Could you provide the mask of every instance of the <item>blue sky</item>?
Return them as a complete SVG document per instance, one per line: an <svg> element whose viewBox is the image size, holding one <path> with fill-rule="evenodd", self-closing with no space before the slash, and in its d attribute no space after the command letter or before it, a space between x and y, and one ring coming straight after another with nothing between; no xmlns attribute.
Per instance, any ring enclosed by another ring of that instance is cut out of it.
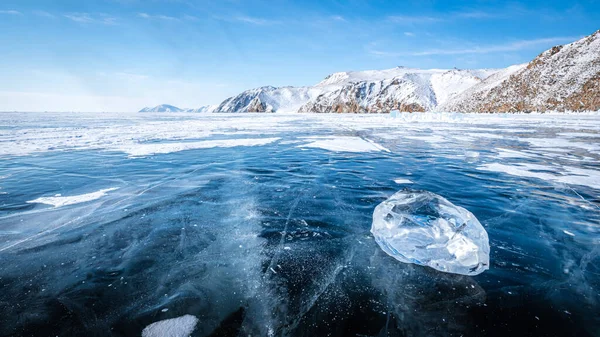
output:
<svg viewBox="0 0 600 337"><path fill-rule="evenodd" d="M600 29L600 1L452 1L308 0L302 1L270 0L1 0L0 12L0 111L134 111L146 106L168 103L183 107L196 107L206 104L215 104L243 90L264 85L312 85L332 72L341 71L391 68L399 65L422 68L492 68L527 62L549 47L570 42Z"/></svg>

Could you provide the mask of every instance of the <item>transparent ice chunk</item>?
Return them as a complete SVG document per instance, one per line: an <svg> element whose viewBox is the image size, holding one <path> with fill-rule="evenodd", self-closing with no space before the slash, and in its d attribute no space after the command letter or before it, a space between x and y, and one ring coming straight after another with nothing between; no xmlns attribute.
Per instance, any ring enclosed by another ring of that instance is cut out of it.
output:
<svg viewBox="0 0 600 337"><path fill-rule="evenodd" d="M396 193L388 199L377 206L374 211L371 231L380 247L388 254L401 262L410 263L426 266L445 272L466 275L478 275L489 268L489 241L487 232L473 214L467 210L453 204L443 197L427 191L418 191L406 189Z"/></svg>

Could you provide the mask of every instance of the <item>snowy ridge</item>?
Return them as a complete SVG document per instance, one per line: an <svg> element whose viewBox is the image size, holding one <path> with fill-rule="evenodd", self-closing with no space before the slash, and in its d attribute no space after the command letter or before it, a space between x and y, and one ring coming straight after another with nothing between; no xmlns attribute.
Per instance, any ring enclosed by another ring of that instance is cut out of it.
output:
<svg viewBox="0 0 600 337"><path fill-rule="evenodd" d="M194 109L192 108L183 109L178 107L166 104L162 104L155 107L146 107L139 111L140 112L156 113L169 112L179 112L202 113L206 113L213 112L217 106L211 105L202 106L199 108Z"/></svg>
<svg viewBox="0 0 600 337"><path fill-rule="evenodd" d="M238 95L230 98L221 103L215 110L217 112L296 112L304 104L308 101L313 99L323 92L322 89L314 87L284 87L278 88L270 86L267 86L245 91Z"/></svg>
<svg viewBox="0 0 600 337"><path fill-rule="evenodd" d="M600 30L593 34L570 44L554 47L542 53L528 64L510 67L489 78L458 96L439 108L444 111L478 112L555 111L593 111L600 110Z"/></svg>
<svg viewBox="0 0 600 337"><path fill-rule="evenodd" d="M182 112L183 110L177 107L170 105L166 104L162 104L154 107L146 107L139 111L140 112Z"/></svg>
<svg viewBox="0 0 600 337"><path fill-rule="evenodd" d="M400 67L386 70L340 73L333 74L316 86L331 90L304 105L299 111L304 112L388 112L394 110L413 112L421 112L434 110L437 106L470 87L481 82L483 78L494 72L493 70L443 70L439 69L423 70Z"/></svg>
<svg viewBox="0 0 600 337"><path fill-rule="evenodd" d="M468 102L475 102L483 100L485 96L489 94L491 90L500 85L509 78L509 77L525 68L528 64L521 64L519 65L515 65L501 70L493 74L477 85L468 88L448 101L441 104L437 107L436 111L447 111L451 112L470 111L464 106Z"/></svg>
<svg viewBox="0 0 600 337"><path fill-rule="evenodd" d="M333 73L313 87L283 87L279 88L268 86L248 90L226 100L214 111L219 112L388 112L395 109L406 111L427 111L432 110L441 103L481 81L499 70L487 69L477 70L439 69L423 70L410 68L398 67L393 69Z"/></svg>
<svg viewBox="0 0 600 337"><path fill-rule="evenodd" d="M145 108L141 112L222 112L227 113L250 112L385 113L396 110L404 112L499 112L600 111L600 31L591 35L568 45L554 47L542 53L530 63L511 66L504 69L431 69L427 70L401 67L381 70L354 71L333 73L314 86L298 87L280 87L266 86L248 90L227 99L218 106L208 106L195 110L183 110L166 104L153 108Z"/></svg>
<svg viewBox="0 0 600 337"><path fill-rule="evenodd" d="M217 107L217 105L206 105L204 106L199 107L201 108L191 109L184 109L184 112L197 113L209 113L214 111Z"/></svg>

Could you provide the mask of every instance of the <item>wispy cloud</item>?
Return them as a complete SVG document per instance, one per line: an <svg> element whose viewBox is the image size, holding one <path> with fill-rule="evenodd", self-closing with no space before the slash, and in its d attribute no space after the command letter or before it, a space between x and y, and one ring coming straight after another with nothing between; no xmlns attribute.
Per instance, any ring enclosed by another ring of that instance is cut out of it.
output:
<svg viewBox="0 0 600 337"><path fill-rule="evenodd" d="M411 32L404 32L404 35L410 37L414 37L415 35L415 33Z"/></svg>
<svg viewBox="0 0 600 337"><path fill-rule="evenodd" d="M173 21L179 21L180 19L176 17L159 14L155 15L153 15L146 13L138 13L137 16L141 18L152 20L156 20Z"/></svg>
<svg viewBox="0 0 600 337"><path fill-rule="evenodd" d="M256 17L244 15L240 15L236 16L227 17L223 16L215 16L214 18L221 21L236 22L260 26L274 25L282 23L280 21L267 19Z"/></svg>
<svg viewBox="0 0 600 337"><path fill-rule="evenodd" d="M114 75L119 78L129 81L141 81L146 80L150 78L148 75L139 74L127 72L116 72Z"/></svg>
<svg viewBox="0 0 600 337"><path fill-rule="evenodd" d="M345 22L347 21L343 16L339 15L334 15L330 17L332 19L330 20L341 22Z"/></svg>
<svg viewBox="0 0 600 337"><path fill-rule="evenodd" d="M239 16L235 17L236 22L237 21L257 25L268 25L279 24L280 22L278 21L265 19L256 17L246 16Z"/></svg>
<svg viewBox="0 0 600 337"><path fill-rule="evenodd" d="M137 14L137 18L138 17L149 20L175 21L180 21L184 20L189 21L198 21L199 19L198 17L186 14L180 17L171 16L162 14L150 14L142 12L138 13Z"/></svg>
<svg viewBox="0 0 600 337"><path fill-rule="evenodd" d="M445 19L435 16L421 16L401 15L393 15L387 17L387 20L394 23L403 24L408 24L429 23L434 23L444 21Z"/></svg>
<svg viewBox="0 0 600 337"><path fill-rule="evenodd" d="M18 11L14 10L0 10L0 14L9 15L21 15L22 13Z"/></svg>
<svg viewBox="0 0 600 337"><path fill-rule="evenodd" d="M554 44L558 44L570 42L579 38L577 37L553 37L551 38L545 38L526 40L521 40L503 44L480 46L469 47L458 49L433 49L421 51L405 52L394 52L372 49L368 49L370 54L378 56L396 57L403 56L432 56L455 55L478 54L487 54L505 52L512 52L537 47L550 46Z"/></svg>
<svg viewBox="0 0 600 337"><path fill-rule="evenodd" d="M77 13L69 13L64 15L64 17L78 23L87 24L100 24L113 25L117 23L117 18L104 14Z"/></svg>
<svg viewBox="0 0 600 337"><path fill-rule="evenodd" d="M453 12L450 16L454 18L473 19L485 19L503 17L501 16L504 16L499 13L494 13L478 10L468 10Z"/></svg>
<svg viewBox="0 0 600 337"><path fill-rule="evenodd" d="M33 14L41 17L50 18L56 18L56 15L53 14L45 11L37 10L32 12L34 13Z"/></svg>
<svg viewBox="0 0 600 337"><path fill-rule="evenodd" d="M186 14L185 16L184 14L183 18L184 20L193 21L198 21L199 19L199 18L195 16L189 15Z"/></svg>
<svg viewBox="0 0 600 337"><path fill-rule="evenodd" d="M429 24L462 20L476 20L491 19L504 18L509 15L503 11L491 12L474 9L463 9L465 10L456 11L449 13L440 14L438 13L434 13L430 15L422 16L424 15L392 15L387 17L387 21L398 24Z"/></svg>

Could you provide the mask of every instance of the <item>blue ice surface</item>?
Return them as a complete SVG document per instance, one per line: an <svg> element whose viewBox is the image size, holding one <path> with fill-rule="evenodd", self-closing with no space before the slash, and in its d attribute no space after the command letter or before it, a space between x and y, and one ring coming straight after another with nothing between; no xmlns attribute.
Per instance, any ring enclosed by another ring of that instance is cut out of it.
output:
<svg viewBox="0 0 600 337"><path fill-rule="evenodd" d="M474 335L594 336L600 331L599 191L585 186L566 187L539 179L517 177L477 169L481 159L465 160L460 150L408 139L380 139L369 131L329 130L328 134L373 138L391 151L352 153L297 147L296 139L311 132L302 128L280 135L281 141L263 146L199 149L133 158L122 152L98 150L54 151L18 156L7 156L0 160L0 247L0 335L100 335L139 336L144 327L156 321L191 314L199 319L194 336L206 336L230 333L285 336ZM393 180L401 176L412 180L411 188L434 192L474 213L488 232L491 249L491 269L476 277L442 273L420 266L400 263L382 251L369 233L374 208L401 188ZM96 200L55 208L50 205L26 203L42 196L79 195L113 187L119 188ZM505 140L492 139L475 143L470 150L490 154L490 148L507 145ZM509 143L517 151L521 143Z"/></svg>

